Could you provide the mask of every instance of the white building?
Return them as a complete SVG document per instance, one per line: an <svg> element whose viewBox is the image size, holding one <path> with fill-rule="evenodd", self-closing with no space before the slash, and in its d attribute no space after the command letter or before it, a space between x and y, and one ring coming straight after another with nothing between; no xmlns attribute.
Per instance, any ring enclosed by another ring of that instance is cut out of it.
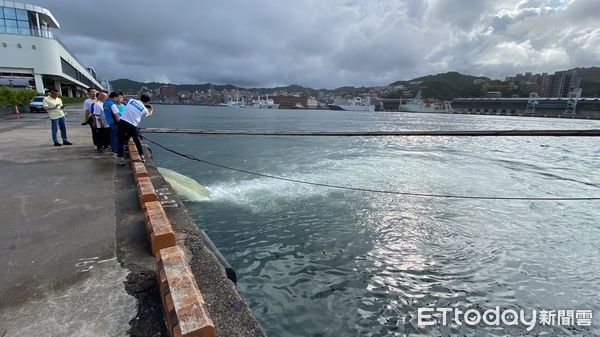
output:
<svg viewBox="0 0 600 337"><path fill-rule="evenodd" d="M42 94L52 88L58 88L63 96L84 96L87 88L92 87L103 90L103 87L95 77L95 71L90 67L84 67L52 33L52 29L60 29L60 25L49 10L37 6L9 1L0 0L0 86L23 87L31 87Z"/></svg>

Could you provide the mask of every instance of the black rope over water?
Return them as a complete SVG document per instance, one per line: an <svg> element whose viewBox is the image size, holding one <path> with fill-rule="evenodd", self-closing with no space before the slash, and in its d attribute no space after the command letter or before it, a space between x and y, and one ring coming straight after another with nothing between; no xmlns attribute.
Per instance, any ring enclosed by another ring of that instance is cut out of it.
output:
<svg viewBox="0 0 600 337"><path fill-rule="evenodd" d="M412 136L425 137L429 136L434 137L444 136L453 137L530 137L534 136L557 137L600 137L600 129L566 130L562 130L558 129L554 130L439 130L405 131L267 131L237 130L218 130L196 129L153 128L142 128L142 132L149 133L177 134L212 135L227 136L278 136L325 137L329 136L336 137L349 137L366 136L371 137L386 136L401 136L410 137Z"/></svg>
<svg viewBox="0 0 600 337"><path fill-rule="evenodd" d="M182 153L169 148L150 139L145 136L139 135L145 140L167 151L190 160L225 169L252 175L279 180L308 185L331 188L354 191L388 194L410 196L435 198L456 199L500 200L546 201L589 201L600 200L600 197L504 197L482 196L453 195L449 194L435 194L411 192L393 191L371 189L327 184L288 178L255 172L227 166L200 159L192 155Z"/></svg>

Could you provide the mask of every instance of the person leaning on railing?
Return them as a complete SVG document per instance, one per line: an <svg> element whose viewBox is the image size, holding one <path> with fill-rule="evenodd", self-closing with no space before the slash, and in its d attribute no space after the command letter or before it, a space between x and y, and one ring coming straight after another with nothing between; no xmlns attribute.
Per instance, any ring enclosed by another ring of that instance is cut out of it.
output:
<svg viewBox="0 0 600 337"><path fill-rule="evenodd" d="M149 105L150 99L148 95L141 95L140 100L130 99L120 118L118 127L119 133L118 156L117 165L124 166L124 161L123 157L124 153L124 147L130 138L132 138L143 162L144 160L143 149L140 140L138 126L141 120L142 115L151 116L153 112L153 108Z"/></svg>

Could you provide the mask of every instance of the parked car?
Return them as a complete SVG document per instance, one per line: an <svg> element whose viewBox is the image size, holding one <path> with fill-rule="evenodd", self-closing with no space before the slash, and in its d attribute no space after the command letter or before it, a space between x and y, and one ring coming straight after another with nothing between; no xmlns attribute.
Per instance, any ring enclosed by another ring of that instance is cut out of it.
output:
<svg viewBox="0 0 600 337"><path fill-rule="evenodd" d="M29 104L29 108L31 113L38 112L46 112L43 105L43 101L45 97L46 96L36 96L31 100Z"/></svg>

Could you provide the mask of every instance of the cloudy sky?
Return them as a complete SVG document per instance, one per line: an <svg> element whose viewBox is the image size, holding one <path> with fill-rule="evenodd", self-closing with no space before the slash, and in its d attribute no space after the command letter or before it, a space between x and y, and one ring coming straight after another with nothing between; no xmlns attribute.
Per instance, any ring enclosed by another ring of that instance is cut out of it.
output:
<svg viewBox="0 0 600 337"><path fill-rule="evenodd" d="M100 1L30 0L30 2L50 9L61 24L59 36L81 61L94 67L103 79L128 78L141 81L159 81L175 83L227 83L249 87L297 84L320 88L331 88L347 85L387 85L393 81L453 70L464 73L500 78L519 72L551 72L577 66L597 66L600 59L600 6L598 0L498 0L490 1L468 0L289 0L149 1Z"/></svg>

